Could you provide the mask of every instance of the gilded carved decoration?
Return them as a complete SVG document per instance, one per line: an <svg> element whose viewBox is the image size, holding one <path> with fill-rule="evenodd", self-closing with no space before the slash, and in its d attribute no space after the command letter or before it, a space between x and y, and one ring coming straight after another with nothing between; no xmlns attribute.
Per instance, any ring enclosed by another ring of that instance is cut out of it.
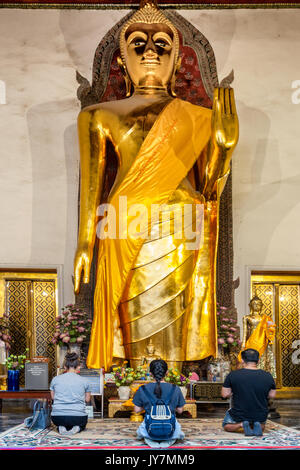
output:
<svg viewBox="0 0 300 470"><path fill-rule="evenodd" d="M57 296L56 274L39 274L34 275L27 273L18 273L10 272L8 273L1 273L0 277L4 284L2 293L5 301L5 310L9 317L9 323L10 333L12 340L11 354L19 355L24 354L26 348L29 348L28 357L35 357L40 356L49 358L49 374L50 378L56 375L56 347L51 341L55 330L55 321L57 314L56 294Z"/></svg>

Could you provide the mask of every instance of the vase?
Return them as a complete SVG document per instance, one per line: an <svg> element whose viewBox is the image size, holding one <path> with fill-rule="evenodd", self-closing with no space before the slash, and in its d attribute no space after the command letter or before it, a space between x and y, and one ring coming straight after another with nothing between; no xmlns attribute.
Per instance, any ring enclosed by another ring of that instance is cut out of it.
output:
<svg viewBox="0 0 300 470"><path fill-rule="evenodd" d="M7 371L7 390L10 391L19 391L19 385L20 375L20 371L18 370L13 370L13 369Z"/></svg>
<svg viewBox="0 0 300 470"><path fill-rule="evenodd" d="M131 390L129 386L121 386L119 387L118 388L118 395L120 400L128 400L130 398L130 394Z"/></svg>
<svg viewBox="0 0 300 470"><path fill-rule="evenodd" d="M209 382L220 382L222 381L221 376L221 361L217 359L215 359L208 363L207 370L207 378Z"/></svg>
<svg viewBox="0 0 300 470"><path fill-rule="evenodd" d="M179 387L181 391L184 398L185 399L187 395L187 387L185 386L181 386Z"/></svg>
<svg viewBox="0 0 300 470"><path fill-rule="evenodd" d="M68 348L69 348L68 352L75 353L79 356L80 359L81 355L81 345L78 343L69 343Z"/></svg>
<svg viewBox="0 0 300 470"><path fill-rule="evenodd" d="M58 353L58 367L61 369L65 368L64 367L64 363L65 357L66 355L69 351L67 346L59 346Z"/></svg>
<svg viewBox="0 0 300 470"><path fill-rule="evenodd" d="M59 346L58 358L59 368L63 369L64 367L64 360L67 353L74 352L79 356L80 359L81 355L81 346L77 343L73 343L62 346Z"/></svg>
<svg viewBox="0 0 300 470"><path fill-rule="evenodd" d="M220 366L220 381L223 382L228 374L230 373L231 369L231 365L228 352L226 353L225 354L223 348L220 348L219 346L218 354L218 358L216 361Z"/></svg>

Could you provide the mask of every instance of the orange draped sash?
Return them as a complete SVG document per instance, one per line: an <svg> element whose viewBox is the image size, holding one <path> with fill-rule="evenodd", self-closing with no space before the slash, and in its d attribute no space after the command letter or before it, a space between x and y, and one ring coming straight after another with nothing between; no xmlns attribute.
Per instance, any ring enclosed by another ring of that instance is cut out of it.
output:
<svg viewBox="0 0 300 470"><path fill-rule="evenodd" d="M128 234L125 238L120 238L119 234L124 222L129 226L134 217L119 211L119 197L126 196L128 211L133 204L143 204L151 214L150 205L166 203L174 191L187 174L206 145L211 135L211 110L197 106L175 98L162 111L144 141L132 166L123 181L108 202L114 207L116 218L116 238L100 239L98 256L97 279L94 300L94 315L87 364L88 368L102 368L108 370L112 363L113 355L114 331L115 318L120 300L125 287L127 278L145 239ZM152 222L148 217L148 230Z"/></svg>
<svg viewBox="0 0 300 470"><path fill-rule="evenodd" d="M241 362L241 354L243 350L250 349L254 349L258 351L261 358L267 347L269 342L272 344L275 338L275 328L276 326L271 318L264 314L262 319L259 323L246 342L245 346L240 352L238 358ZM267 323L270 322L270 324Z"/></svg>

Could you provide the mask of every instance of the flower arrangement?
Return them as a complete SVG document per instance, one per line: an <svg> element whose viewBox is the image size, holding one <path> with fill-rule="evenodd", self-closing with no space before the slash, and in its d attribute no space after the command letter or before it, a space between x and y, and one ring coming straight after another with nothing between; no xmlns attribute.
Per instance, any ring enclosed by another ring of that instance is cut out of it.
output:
<svg viewBox="0 0 300 470"><path fill-rule="evenodd" d="M134 380L141 380L146 379L147 373L147 367L143 366L138 366L134 371Z"/></svg>
<svg viewBox="0 0 300 470"><path fill-rule="evenodd" d="M56 318L56 331L51 341L53 344L57 344L60 346L77 343L77 344L81 344L87 340L90 334L91 330L92 319L90 317L86 312L75 305L70 304L62 309L62 313Z"/></svg>
<svg viewBox="0 0 300 470"><path fill-rule="evenodd" d="M1 318L0 316L0 340L1 340L5 343L5 347L7 351L11 349L11 346L12 338L9 334L9 318L7 314L5 312Z"/></svg>
<svg viewBox="0 0 300 470"><path fill-rule="evenodd" d="M235 319L233 317L233 312L229 308L221 306L217 306L217 319L218 339L218 343L220 347L224 348L223 351L226 352L231 347L236 347L240 346L241 342L239 338L239 329Z"/></svg>
<svg viewBox="0 0 300 470"><path fill-rule="evenodd" d="M191 374L187 377L182 374L175 368L170 368L167 373L164 379L165 381L166 382L174 384L180 386L184 386L191 382L190 381Z"/></svg>
<svg viewBox="0 0 300 470"><path fill-rule="evenodd" d="M24 369L25 362L29 362L29 359L27 359L27 354L29 350L30 349L26 348L25 353L21 355L13 355L11 354L5 361L5 365L8 370L20 370Z"/></svg>
<svg viewBox="0 0 300 470"><path fill-rule="evenodd" d="M116 386L118 387L123 386L127 386L131 385L136 378L135 376L135 372L133 368L123 367L118 367L114 369L112 373L114 377Z"/></svg>

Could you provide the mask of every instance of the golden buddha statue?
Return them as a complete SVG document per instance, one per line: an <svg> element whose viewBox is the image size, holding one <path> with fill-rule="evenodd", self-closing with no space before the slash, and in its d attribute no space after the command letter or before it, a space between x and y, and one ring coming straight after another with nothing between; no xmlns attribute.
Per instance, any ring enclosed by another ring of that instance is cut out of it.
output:
<svg viewBox="0 0 300 470"><path fill-rule="evenodd" d="M241 351L247 348L252 348L258 350L260 354L260 359L258 365L258 367L271 373L276 378L276 368L275 357L273 349L273 344L275 336L275 324L271 318L262 313L263 303L259 297L255 295L250 301L249 305L250 309L250 314L243 316L243 336L241 348Z"/></svg>
<svg viewBox="0 0 300 470"><path fill-rule="evenodd" d="M174 92L175 77L180 65L178 31L153 2L144 2L123 27L120 36L120 57L118 61L126 80L127 99L101 103L84 108L78 118L81 169L79 234L74 266L75 292L79 292L82 272L83 282L88 283L96 235L99 239L93 322L87 364L91 368L103 367L107 370L115 359L126 358L132 367L138 367L150 337L158 355L167 361L170 367L180 368L183 361L199 360L217 353L217 340L215 294L219 199L230 171L231 156L238 139L238 124L233 89L215 89L212 111L176 98ZM118 170L115 181L106 201L102 201L104 174L110 163L105 150L109 140L118 158ZM197 164L200 191L195 191L195 183L190 171ZM177 222L185 218L187 210L189 230L179 230ZM127 227L136 227L128 233ZM97 224L99 215L104 218Z"/></svg>
<svg viewBox="0 0 300 470"><path fill-rule="evenodd" d="M147 371L149 372L149 367L151 362L156 359L160 359L160 356L156 355L155 352L155 347L153 343L152 338L150 338L149 342L146 347L146 353L143 357L142 355L141 364L142 366L147 367Z"/></svg>

